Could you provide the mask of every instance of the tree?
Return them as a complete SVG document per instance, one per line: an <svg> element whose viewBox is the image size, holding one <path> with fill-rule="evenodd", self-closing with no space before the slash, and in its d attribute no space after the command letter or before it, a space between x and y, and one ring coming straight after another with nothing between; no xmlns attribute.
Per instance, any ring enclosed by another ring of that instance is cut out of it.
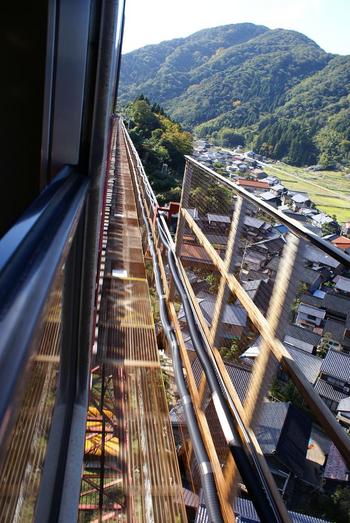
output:
<svg viewBox="0 0 350 523"><path fill-rule="evenodd" d="M322 235L325 236L331 234L338 234L340 231L340 227L337 221L337 217L336 215L332 215L332 222L322 224L321 228L322 232Z"/></svg>
<svg viewBox="0 0 350 523"><path fill-rule="evenodd" d="M329 332L325 332L327 333L324 333L319 344L316 349L316 353L319 357L324 358L326 355L328 351L329 347L329 341L331 340L332 334Z"/></svg>
<svg viewBox="0 0 350 523"><path fill-rule="evenodd" d="M240 355L240 351L239 342L237 339L233 339L231 343L230 347L221 347L220 349L220 353L223 360L234 362L238 360Z"/></svg>
<svg viewBox="0 0 350 523"><path fill-rule="evenodd" d="M348 487L342 487L338 486L336 490L332 497L332 501L336 507L337 515L337 523L350 523L350 491Z"/></svg>
<svg viewBox="0 0 350 523"><path fill-rule="evenodd" d="M235 130L230 128L225 127L218 131L216 138L216 143L224 147L234 147L240 145L245 146L245 139L243 135Z"/></svg>
<svg viewBox="0 0 350 523"><path fill-rule="evenodd" d="M231 192L227 189L218 184L213 184L208 187L204 185L199 185L190 192L190 206L198 209L203 214L210 213L227 214L231 212L233 200Z"/></svg>

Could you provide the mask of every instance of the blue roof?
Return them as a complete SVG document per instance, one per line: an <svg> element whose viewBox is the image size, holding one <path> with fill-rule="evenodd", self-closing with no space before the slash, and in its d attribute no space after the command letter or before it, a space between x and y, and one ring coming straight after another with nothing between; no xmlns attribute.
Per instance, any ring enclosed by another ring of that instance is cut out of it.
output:
<svg viewBox="0 0 350 523"><path fill-rule="evenodd" d="M278 230L281 234L283 234L287 233L289 229L283 224L279 224L273 227Z"/></svg>

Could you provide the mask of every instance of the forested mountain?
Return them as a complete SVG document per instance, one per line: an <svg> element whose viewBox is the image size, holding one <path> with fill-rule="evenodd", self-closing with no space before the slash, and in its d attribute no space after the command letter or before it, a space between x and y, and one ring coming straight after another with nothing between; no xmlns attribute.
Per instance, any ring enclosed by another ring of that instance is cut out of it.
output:
<svg viewBox="0 0 350 523"><path fill-rule="evenodd" d="M181 193L181 187L185 161L183 156L192 152L192 136L189 132L183 131L180 125L167 116L162 108L157 104L152 105L148 99L141 95L136 100L127 104L124 109L123 115L129 129L129 134L137 149L153 188L160 204L170 201L179 201Z"/></svg>
<svg viewBox="0 0 350 523"><path fill-rule="evenodd" d="M125 55L122 64L120 94L122 103L142 94L162 104L167 112L184 126L202 136L216 137L218 132L224 128L229 128L244 136L247 144L276 158L282 158L297 165L318 162L328 163L350 161L350 128L349 119L350 89L350 56L334 56L325 52L314 42L298 32L280 29L273 30L252 24L236 24L201 31L189 37L146 47Z"/></svg>

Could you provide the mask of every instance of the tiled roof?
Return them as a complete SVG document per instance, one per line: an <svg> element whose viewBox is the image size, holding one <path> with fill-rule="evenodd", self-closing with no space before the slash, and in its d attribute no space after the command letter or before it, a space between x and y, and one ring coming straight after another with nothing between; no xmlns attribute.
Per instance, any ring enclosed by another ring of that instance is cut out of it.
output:
<svg viewBox="0 0 350 523"><path fill-rule="evenodd" d="M304 267L301 274L300 275L300 280L305 283L312 285L312 284L321 277L320 273L312 269L305 267Z"/></svg>
<svg viewBox="0 0 350 523"><path fill-rule="evenodd" d="M286 329L285 334L291 337L302 341L311 345L315 347L320 343L321 337L319 334L315 333L310 330L293 324L289 324Z"/></svg>
<svg viewBox="0 0 350 523"><path fill-rule="evenodd" d="M311 305L315 307L320 308L322 307L322 299L308 294L303 294L300 299L301 302L306 304Z"/></svg>
<svg viewBox="0 0 350 523"><path fill-rule="evenodd" d="M317 318L323 319L326 315L326 311L323 310L313 306L304 304L305 303L300 303L299 307L298 308L298 313L303 313L309 315L311 315Z"/></svg>
<svg viewBox="0 0 350 523"><path fill-rule="evenodd" d="M327 319L324 326L324 334L329 333L331 333L331 339L340 343L342 343L343 338L344 336L345 328L345 324L344 322Z"/></svg>
<svg viewBox="0 0 350 523"><path fill-rule="evenodd" d="M349 396L345 398L344 398L339 402L338 409L337 409L339 412L350 413L350 398Z"/></svg>
<svg viewBox="0 0 350 523"><path fill-rule="evenodd" d="M345 297L340 296L335 294L327 293L323 301L323 306L328 310L336 312L346 316L347 312L350 311L350 299Z"/></svg>
<svg viewBox="0 0 350 523"><path fill-rule="evenodd" d="M285 347L288 351L293 359L310 383L314 384L319 374L321 365L323 361L322 359L307 352L301 349L292 346L285 343ZM255 341L240 357L241 359L248 358L256 358L259 354L260 350L261 338L260 335Z"/></svg>
<svg viewBox="0 0 350 523"><path fill-rule="evenodd" d="M301 349L297 348L288 345L284 345L296 363L307 379L311 384L314 384L318 377L323 360L322 359L307 352Z"/></svg>
<svg viewBox="0 0 350 523"><path fill-rule="evenodd" d="M257 426L255 433L263 453L269 455L276 454L281 462L292 471L298 475L302 475L305 465L305 461L308 443L311 433L311 429L312 423L310 418L302 411L290 403L272 402L267 402L262 404L257 420Z"/></svg>
<svg viewBox="0 0 350 523"><path fill-rule="evenodd" d="M330 256L326 254L319 249L311 245L307 244L305 246L303 255L305 259L311 262L320 264L328 266L334 268L339 267L340 263Z"/></svg>
<svg viewBox="0 0 350 523"><path fill-rule="evenodd" d="M271 454L276 451L281 434L287 415L290 404L285 402L277 402L275 403L263 403L259 412L257 422L257 428L255 433L264 454Z"/></svg>
<svg viewBox="0 0 350 523"><path fill-rule="evenodd" d="M275 199L276 199L280 198L273 193L269 191L270 192L265 192L262 194L261 195L261 199L266 200L264 201L269 201Z"/></svg>
<svg viewBox="0 0 350 523"><path fill-rule="evenodd" d="M240 326L244 327L247 322L247 312L241 307L229 304L225 305L223 314L221 320L221 324ZM207 321L210 325L214 316L215 305L215 301L204 299L199 301L199 303L206 321Z"/></svg>
<svg viewBox="0 0 350 523"><path fill-rule="evenodd" d="M342 352L331 350L329 350L326 355L322 363L321 372L338 379L350 383L350 356Z"/></svg>
<svg viewBox="0 0 350 523"><path fill-rule="evenodd" d="M225 362L225 367L230 377L231 381L234 386L241 401L243 402L246 396L250 381L251 375L251 370L242 365ZM202 367L200 363L198 357L193 361L192 368L193 373L197 386L199 385L202 374Z"/></svg>
<svg viewBox="0 0 350 523"><path fill-rule="evenodd" d="M297 203L303 203L311 200L307 194L296 193L292 198L293 201Z"/></svg>
<svg viewBox="0 0 350 523"><path fill-rule="evenodd" d="M317 393L327 399L337 402L346 397L347 397L347 395L334 389L331 385L324 380L319 378L316 382L314 388Z"/></svg>
<svg viewBox="0 0 350 523"><path fill-rule="evenodd" d="M279 236L277 237L276 237L260 241L255 243L254 246L265 249L267 251L272 254L276 254L279 253L286 243L286 242L283 237Z"/></svg>
<svg viewBox="0 0 350 523"><path fill-rule="evenodd" d="M325 467L324 474L324 478L329 479L340 481L347 481L349 474L348 468L341 455L335 445L332 443L330 447Z"/></svg>
<svg viewBox="0 0 350 523"><path fill-rule="evenodd" d="M329 216L323 213L319 213L321 214L318 214L313 217L313 221L317 222L318 224L322 225L326 223L330 223L333 222L333 219Z"/></svg>
<svg viewBox="0 0 350 523"><path fill-rule="evenodd" d="M225 215L213 214L208 213L207 216L209 222L227 223L228 225L231 221L230 216Z"/></svg>
<svg viewBox="0 0 350 523"><path fill-rule="evenodd" d="M263 181L248 180L243 178L244 179L240 178L241 179L236 180L237 185L239 185L245 187L251 187L256 188L267 189L269 188L269 184Z"/></svg>
<svg viewBox="0 0 350 523"><path fill-rule="evenodd" d="M237 523L259 523L260 520L254 507L253 502L247 499L240 498L236 498L234 504L234 511L237 518ZM289 512L292 523L330 523L329 521L315 517L290 511ZM195 523L209 523L209 520L207 512L203 493L201 491L200 502L196 516Z"/></svg>
<svg viewBox="0 0 350 523"><path fill-rule="evenodd" d="M265 223L265 222L259 219L248 216L245 216L244 221L244 225L255 228L260 229Z"/></svg>
<svg viewBox="0 0 350 523"><path fill-rule="evenodd" d="M335 288L342 291L350 293L350 279L342 276L337 276L334 280L336 283Z"/></svg>

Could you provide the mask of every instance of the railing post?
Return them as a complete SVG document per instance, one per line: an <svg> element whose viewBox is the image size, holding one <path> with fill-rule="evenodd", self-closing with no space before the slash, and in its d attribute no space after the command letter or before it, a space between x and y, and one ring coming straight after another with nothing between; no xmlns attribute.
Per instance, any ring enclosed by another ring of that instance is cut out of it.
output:
<svg viewBox="0 0 350 523"><path fill-rule="evenodd" d="M191 189L192 182L193 168L192 164L186 159L182 189L180 204L178 221L175 240L175 249L176 255L180 258L181 254L182 242L186 224L184 217L182 216L181 209L188 207L189 198ZM168 298L172 301L174 297L175 291L175 285L172 276L170 276L169 289L169 294Z"/></svg>
<svg viewBox="0 0 350 523"><path fill-rule="evenodd" d="M267 314L267 319L271 336L280 339L284 334L291 308L295 295L298 278L301 270L301 253L302 243L300 239L289 233L287 239L287 243L284 248L282 257L273 290L272 296ZM262 338L259 355L256 359L250 383L249 392L245 404L245 408L248 422L251 427L257 426L257 417L261 404L269 389L278 367L278 363L267 342Z"/></svg>
<svg viewBox="0 0 350 523"><path fill-rule="evenodd" d="M236 259L239 248L239 241L244 220L247 204L245 200L241 196L237 196L237 198L230 229L225 258L225 273L221 274L220 285L214 308L214 314L210 333L212 346L217 347L219 340L219 328L224 310L228 300L230 292L227 282L227 274L233 273Z"/></svg>

